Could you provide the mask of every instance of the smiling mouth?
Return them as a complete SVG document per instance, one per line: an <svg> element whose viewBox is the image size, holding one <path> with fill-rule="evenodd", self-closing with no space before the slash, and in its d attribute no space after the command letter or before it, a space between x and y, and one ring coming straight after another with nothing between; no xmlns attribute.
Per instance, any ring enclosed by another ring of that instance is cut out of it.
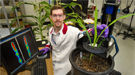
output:
<svg viewBox="0 0 135 75"><path fill-rule="evenodd" d="M62 23L60 21L56 21L58 22L54 22L57 23Z"/></svg>

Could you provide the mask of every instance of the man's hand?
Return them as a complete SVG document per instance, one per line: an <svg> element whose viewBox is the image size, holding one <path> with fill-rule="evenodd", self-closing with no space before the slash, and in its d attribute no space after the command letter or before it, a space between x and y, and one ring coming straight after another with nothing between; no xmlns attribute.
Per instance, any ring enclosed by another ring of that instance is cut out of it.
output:
<svg viewBox="0 0 135 75"><path fill-rule="evenodd" d="M44 51L43 55L44 54L47 53L49 50L50 49L46 47L44 48L43 48L39 51Z"/></svg>
<svg viewBox="0 0 135 75"><path fill-rule="evenodd" d="M97 28L97 35L101 35L99 34L103 31L101 30L104 30L105 27L106 29L105 30L102 34L101 36L105 36L103 37L107 38L109 33L109 28L106 26L108 25L103 24L102 25L98 25ZM95 31L93 26L92 31L93 36L94 35L94 31ZM107 27L107 28L106 28L106 27Z"/></svg>

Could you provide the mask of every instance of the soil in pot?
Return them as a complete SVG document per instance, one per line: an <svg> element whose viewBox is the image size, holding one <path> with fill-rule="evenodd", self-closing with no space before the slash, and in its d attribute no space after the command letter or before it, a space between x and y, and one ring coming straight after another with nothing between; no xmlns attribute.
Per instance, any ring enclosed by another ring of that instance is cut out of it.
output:
<svg viewBox="0 0 135 75"><path fill-rule="evenodd" d="M105 59L93 54L92 59L91 57L91 61L89 61L90 59L90 54L92 53L87 52L83 52L82 54L82 58L80 58L80 54L79 54L73 58L74 63L80 68L86 70L86 71L97 72L102 72L107 70L110 68L110 64L109 66L107 59L106 61Z"/></svg>

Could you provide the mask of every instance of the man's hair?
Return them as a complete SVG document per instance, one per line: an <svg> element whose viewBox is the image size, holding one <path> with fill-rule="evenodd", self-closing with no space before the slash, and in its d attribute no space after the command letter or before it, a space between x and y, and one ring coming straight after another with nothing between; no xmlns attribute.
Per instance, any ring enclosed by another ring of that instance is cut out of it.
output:
<svg viewBox="0 0 135 75"><path fill-rule="evenodd" d="M58 9L62 9L63 10L63 14L65 14L65 9L60 5L54 5L52 8L51 6L50 15L52 15L52 11Z"/></svg>

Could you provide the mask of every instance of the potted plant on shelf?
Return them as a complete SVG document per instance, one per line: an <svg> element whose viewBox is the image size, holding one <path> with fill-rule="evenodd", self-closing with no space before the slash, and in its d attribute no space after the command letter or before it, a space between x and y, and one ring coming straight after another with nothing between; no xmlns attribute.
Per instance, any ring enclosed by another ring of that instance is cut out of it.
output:
<svg viewBox="0 0 135 75"><path fill-rule="evenodd" d="M21 17L30 17L34 19L35 19L36 22L34 22L30 20L27 19L27 21L30 23L24 23L23 21L23 25L14 29L12 32L13 33L17 32L19 29L23 28L23 26L30 24L28 25L32 25L36 26L32 28L34 29L32 29L35 35L36 36L36 35L40 35L40 38L36 37L36 40L40 40L38 39L43 40L45 40L45 36L42 34L44 33L43 30L47 30L45 29L53 25L51 20L49 16L50 16L50 10L52 6L52 5L48 3L45 1L38 2L35 0L35 2L19 2L16 4L17 5L13 7L12 10L13 12L17 7L19 5L25 4L28 5L32 5L34 7L33 11L37 14L35 15L21 15L17 17L13 20L12 21L10 24L10 26L14 25L12 24L16 22L16 18L17 19ZM47 24L45 27L44 24L46 24L46 19L49 18L50 22L50 24ZM41 13L44 11L45 11L45 13Z"/></svg>
<svg viewBox="0 0 135 75"><path fill-rule="evenodd" d="M110 55L110 51L111 51L113 46L109 47L109 48L104 45L105 42L109 42L108 41L106 38L102 37L101 36L106 29L107 27L105 28L104 29L100 34L101 35L97 35L97 18L98 14L97 12L97 8L95 8L95 18L94 29L95 31L94 36L90 36L87 30L81 17L73 11L72 13L68 14L67 13L67 17L74 17L71 19L69 19L65 21L70 21L76 23L78 23L80 26L81 27L85 30L86 34L84 34L84 38L83 36L80 40L78 40L77 44L77 48L73 50L70 54L69 59L72 66L71 73L71 75L106 75L113 71L114 65L114 58L115 56L118 52L119 51L116 41L113 36L110 35L109 37L112 37L114 39L116 51L115 55L113 57ZM108 27L112 25L113 24L118 20L124 18L126 18L132 15L135 15L135 14L129 14L127 15L126 15L116 19L109 24ZM66 5L67 4L61 3L61 5L65 5L64 7L66 7L70 6L71 9L72 4L76 4L72 2L72 3ZM96 48L96 44L98 45Z"/></svg>

